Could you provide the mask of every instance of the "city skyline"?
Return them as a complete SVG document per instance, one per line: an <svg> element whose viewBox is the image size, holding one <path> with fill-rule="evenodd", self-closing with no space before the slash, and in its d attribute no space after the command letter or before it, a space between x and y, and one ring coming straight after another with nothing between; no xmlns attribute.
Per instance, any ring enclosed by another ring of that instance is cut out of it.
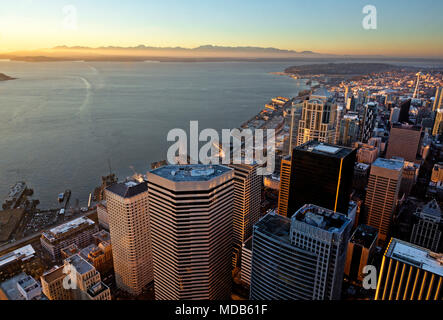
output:
<svg viewBox="0 0 443 320"><path fill-rule="evenodd" d="M274 301L353 301L402 300L443 300L443 80L442 5L431 1L301 0L252 1L153 0L120 2L99 0L19 0L2 5L0 22L0 300L43 301L84 300L143 301L144 309L169 319L231 315L276 317L280 310L290 315L296 305ZM97 308L102 318L105 308Z"/></svg>
<svg viewBox="0 0 443 320"><path fill-rule="evenodd" d="M307 51L325 54L347 55L443 58L443 44L436 40L442 37L443 24L438 14L443 8L443 4L430 1L414 1L405 6L398 1L373 1L333 2L325 1L309 2L281 0L271 3L251 1L214 3L208 4L198 0L184 4L179 1L165 1L161 3L152 1L134 1L123 6L114 1L96 1L92 3L83 0L71 1L40 1L24 0L3 4L0 16L0 33L1 53L45 49L63 45L70 46L105 47L109 46L128 47L138 46L195 48L204 45L235 47L269 47L300 52ZM376 8L376 29L367 30L361 26L366 15L363 10L368 4Z"/></svg>

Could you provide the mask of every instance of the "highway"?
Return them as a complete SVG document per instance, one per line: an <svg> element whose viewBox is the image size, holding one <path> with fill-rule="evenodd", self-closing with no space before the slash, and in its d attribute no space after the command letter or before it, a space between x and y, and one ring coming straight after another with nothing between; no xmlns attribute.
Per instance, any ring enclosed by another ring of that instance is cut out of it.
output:
<svg viewBox="0 0 443 320"><path fill-rule="evenodd" d="M82 217L88 217L94 214L96 214L96 209L89 211L85 213L80 214L67 221L64 221L54 225L47 229L42 230L32 235L26 237L15 242L4 245L0 247L0 256L1 256L10 252L39 240L43 231L53 228Z"/></svg>

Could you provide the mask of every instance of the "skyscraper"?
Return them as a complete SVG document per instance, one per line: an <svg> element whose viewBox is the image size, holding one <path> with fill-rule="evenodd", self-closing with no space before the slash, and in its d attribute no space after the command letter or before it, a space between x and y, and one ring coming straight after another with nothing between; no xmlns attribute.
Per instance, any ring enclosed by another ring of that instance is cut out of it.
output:
<svg viewBox="0 0 443 320"><path fill-rule="evenodd" d="M440 109L443 109L443 87L440 87L436 89L436 93L433 107L433 111L436 111Z"/></svg>
<svg viewBox="0 0 443 320"><path fill-rule="evenodd" d="M351 228L351 220L344 215L313 205L306 205L297 212L291 219L278 215L269 214L262 219L254 227L252 258L251 289L250 296L251 300L334 300L340 298L346 255L346 251Z"/></svg>
<svg viewBox="0 0 443 320"><path fill-rule="evenodd" d="M294 149L290 169L289 191L287 195L283 187L286 187L287 173L281 177L282 188L279 200L279 214L284 215L285 210L288 218L308 202L334 211L347 213L350 199L350 194L352 186L352 180L356 155L356 150L348 148L325 144L315 141L311 141ZM287 206L287 210L283 209Z"/></svg>
<svg viewBox="0 0 443 320"><path fill-rule="evenodd" d="M379 232L378 245L383 244L387 239L390 229L393 214L396 207L401 183L401 178L404 165L404 161L396 160L391 160L379 158L372 164L365 203L368 210L368 225L376 228Z"/></svg>
<svg viewBox="0 0 443 320"><path fill-rule="evenodd" d="M114 268L117 286L121 289L133 295L139 295L145 287L153 281L150 226L148 207L148 190L146 182L142 182L128 181L129 182L114 184L106 189L106 195L113 255Z"/></svg>
<svg viewBox="0 0 443 320"><path fill-rule="evenodd" d="M391 124L399 122L400 112L400 108L396 107L395 107L391 110L390 121Z"/></svg>
<svg viewBox="0 0 443 320"><path fill-rule="evenodd" d="M411 99L409 99L401 103L400 108L400 113L398 122L403 123L409 123L409 115L411 104Z"/></svg>
<svg viewBox="0 0 443 320"><path fill-rule="evenodd" d="M428 250L412 244L393 238L389 244L387 249L384 255L380 272L375 296L375 300L443 300L443 257L433 253Z"/></svg>
<svg viewBox="0 0 443 320"><path fill-rule="evenodd" d="M443 109L437 109L436 112L433 130L432 132L433 136L438 136L442 134L443 134Z"/></svg>
<svg viewBox="0 0 443 320"><path fill-rule="evenodd" d="M249 239L244 242L242 246L241 261L241 281L249 286L250 286L251 277L252 255L252 235Z"/></svg>
<svg viewBox="0 0 443 320"><path fill-rule="evenodd" d="M345 272L346 276L353 281L360 283L362 282L364 277L363 272L364 267L371 264L371 261L375 252L376 243L378 231L374 228L366 225L359 225L353 234L348 245Z"/></svg>
<svg viewBox="0 0 443 320"><path fill-rule="evenodd" d="M416 126L401 124L397 123L392 125L387 149L386 154L386 158L390 159L393 157L400 157L410 162L416 162L420 157L421 144L424 134L421 126Z"/></svg>
<svg viewBox="0 0 443 320"><path fill-rule="evenodd" d="M359 119L357 115L348 115L350 114L344 116L340 123L338 134L337 144L342 146L346 146L348 147L352 146L354 142L358 141L360 126Z"/></svg>
<svg viewBox="0 0 443 320"><path fill-rule="evenodd" d="M364 107L362 111L361 119L360 140L361 142L365 143L369 142L368 141L372 136L375 128L377 116L377 104L373 102L368 102Z"/></svg>
<svg viewBox="0 0 443 320"><path fill-rule="evenodd" d="M155 294L157 300L221 300L230 298L231 283L233 230L234 180L235 174L233 169L219 165L167 165L148 172L149 200L149 209L151 221L153 264L154 262Z"/></svg>
<svg viewBox="0 0 443 320"><path fill-rule="evenodd" d="M291 179L291 175L292 157L288 156L283 158L281 162L280 179L280 185L278 203L278 214L284 216L288 216L288 208L290 188Z"/></svg>
<svg viewBox="0 0 443 320"><path fill-rule="evenodd" d="M303 103L298 103L293 106L291 110L291 124L289 142L289 154L291 154L293 149L297 145L298 141L298 136L300 120L301 120L303 107Z"/></svg>
<svg viewBox="0 0 443 320"><path fill-rule="evenodd" d="M263 176L257 174L258 165L238 164L231 164L230 167L234 169L235 176L234 183L234 202L233 223L234 227L233 232L233 244L234 248L233 263L233 267L237 266L237 263L243 243L250 237L252 236L252 226L260 219L261 201L261 194L262 180Z"/></svg>
<svg viewBox="0 0 443 320"><path fill-rule="evenodd" d="M298 141L297 145L303 144L312 140L314 140L326 143L335 143L335 131L337 106L331 94L325 89L319 89L310 96L310 99L304 102L301 119L299 123Z"/></svg>

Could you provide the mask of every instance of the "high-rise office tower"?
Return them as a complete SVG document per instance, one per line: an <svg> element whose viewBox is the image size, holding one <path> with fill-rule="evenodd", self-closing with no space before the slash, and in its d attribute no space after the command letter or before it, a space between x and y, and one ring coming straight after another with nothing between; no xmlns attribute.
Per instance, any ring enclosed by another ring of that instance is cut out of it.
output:
<svg viewBox="0 0 443 320"><path fill-rule="evenodd" d="M304 103L298 103L293 106L291 112L291 126L290 130L289 147L289 155L291 154L293 149L297 144L298 140L299 124L302 116L303 104Z"/></svg>
<svg viewBox="0 0 443 320"><path fill-rule="evenodd" d="M281 162L280 179L280 183L278 203L278 214L284 216L288 216L288 208L290 188L291 179L291 175L292 157L288 156L283 158Z"/></svg>
<svg viewBox="0 0 443 320"><path fill-rule="evenodd" d="M252 235L250 238L243 243L241 256L241 281L247 285L250 286L251 277L252 255Z"/></svg>
<svg viewBox="0 0 443 320"><path fill-rule="evenodd" d="M375 252L378 232L375 228L365 225L359 225L353 234L348 245L345 269L345 275L352 281L354 281L360 284L363 280L364 277L363 270L365 266L370 265Z"/></svg>
<svg viewBox="0 0 443 320"><path fill-rule="evenodd" d="M361 163L356 163L354 170L353 185L353 189L363 194L365 194L365 192L369 178L370 166L369 164Z"/></svg>
<svg viewBox="0 0 443 320"><path fill-rule="evenodd" d="M389 244L383 258L381 269L379 274L377 287L375 296L375 300L443 300L443 257L433 253L428 250L412 244L393 238Z"/></svg>
<svg viewBox="0 0 443 320"><path fill-rule="evenodd" d="M142 182L128 181L129 182L114 184L106 189L106 194L109 223L112 246L114 268L117 286L121 289L133 295L139 295L145 287L153 281L151 246L150 225L148 207L148 190L146 182Z"/></svg>
<svg viewBox="0 0 443 320"><path fill-rule="evenodd" d="M289 186L288 192L282 188L287 188L287 173L281 177L281 181L282 189L280 190L279 205L279 214L290 217L299 209L308 202L335 211L347 214L349 205L356 154L356 150L348 148L325 144L315 141L311 141L294 149L291 160Z"/></svg>
<svg viewBox="0 0 443 320"><path fill-rule="evenodd" d="M340 131L343 117L344 119L345 113L343 107L339 106L337 106L336 118L335 125L335 135L334 133L335 138L333 143L337 145L340 138Z"/></svg>
<svg viewBox="0 0 443 320"><path fill-rule="evenodd" d="M443 109L443 87L439 87L438 89L437 87L435 98L433 107L433 111L436 111L440 109Z"/></svg>
<svg viewBox="0 0 443 320"><path fill-rule="evenodd" d="M260 220L254 227L252 254L252 265L250 299L255 300L334 300L340 298L346 255L347 245L352 227L350 219L343 215L314 205L306 205L297 212L291 219L278 215L269 214Z"/></svg>
<svg viewBox="0 0 443 320"><path fill-rule="evenodd" d="M420 157L421 144L424 134L421 126L416 126L401 124L397 123L392 125L386 153L386 158L390 159L393 157L400 157L410 162L416 162Z"/></svg>
<svg viewBox="0 0 443 320"><path fill-rule="evenodd" d="M233 257L233 266L236 267L238 262L242 246L246 239L252 236L252 226L260 219L261 201L261 190L263 179L262 181L263 176L257 174L258 165L238 164L231 164L230 167L234 169L235 176L234 183L234 200L233 223L234 227L233 232L233 244L234 248Z"/></svg>
<svg viewBox="0 0 443 320"><path fill-rule="evenodd" d="M439 162L441 163L436 163L433 168L431 177L431 181L435 183L442 182L443 180L443 163Z"/></svg>
<svg viewBox="0 0 443 320"><path fill-rule="evenodd" d="M344 97L344 101L346 102L351 93L349 89L349 86L346 85L345 88Z"/></svg>
<svg viewBox="0 0 443 320"><path fill-rule="evenodd" d="M312 140L314 140L326 143L335 143L335 131L337 106L331 94L325 89L320 89L312 94L309 100L305 101L304 102L301 119L299 123L298 141L297 145L303 144Z"/></svg>
<svg viewBox="0 0 443 320"><path fill-rule="evenodd" d="M415 214L416 220L417 220L414 225L410 240L410 242L417 245L431 250L435 252L440 252L440 244L443 226L442 212L439 205L435 199L432 200L422 208L418 208Z"/></svg>
<svg viewBox="0 0 443 320"><path fill-rule="evenodd" d="M400 112L400 108L396 107L395 107L391 110L390 121L391 124L399 122Z"/></svg>
<svg viewBox="0 0 443 320"><path fill-rule="evenodd" d="M412 162L405 161L402 175L402 179L400 189L400 194L399 192L400 197L406 196L405 197L407 198L410 194L417 181L419 173L420 166L419 165Z"/></svg>
<svg viewBox="0 0 443 320"><path fill-rule="evenodd" d="M337 144L343 146L352 147L353 143L357 141L359 136L360 124L359 119L357 115L351 115L349 114L344 116L340 123L338 134Z"/></svg>
<svg viewBox="0 0 443 320"><path fill-rule="evenodd" d="M437 109L436 112L433 130L432 133L433 136L438 136L442 134L443 134L443 109Z"/></svg>
<svg viewBox="0 0 443 320"><path fill-rule="evenodd" d="M151 221L152 245L156 300L222 300L230 298L231 285L233 230L234 183L235 174L234 170L228 167L219 165L167 165L148 172L149 200L149 209Z"/></svg>
<svg viewBox="0 0 443 320"><path fill-rule="evenodd" d="M409 123L409 115L411 104L411 99L409 99L401 103L400 108L400 113L398 122L403 123Z"/></svg>
<svg viewBox="0 0 443 320"><path fill-rule="evenodd" d="M368 210L368 225L376 228L379 232L378 245L383 244L387 239L390 229L393 214L396 207L400 189L402 172L404 165L404 161L398 160L391 160L379 158L372 164L365 203Z"/></svg>
<svg viewBox="0 0 443 320"><path fill-rule="evenodd" d="M366 104L362 110L361 120L360 137L360 141L364 143L367 143L368 141L372 136L375 128L377 116L377 104L373 102L370 102Z"/></svg>

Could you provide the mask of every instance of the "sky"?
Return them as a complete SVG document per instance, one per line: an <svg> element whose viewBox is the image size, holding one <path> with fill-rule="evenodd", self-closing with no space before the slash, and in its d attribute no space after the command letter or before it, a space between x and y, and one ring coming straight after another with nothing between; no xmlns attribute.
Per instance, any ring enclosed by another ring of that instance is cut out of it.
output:
<svg viewBox="0 0 443 320"><path fill-rule="evenodd" d="M443 1L439 0L242 0L71 0L0 0L0 52L49 48L60 45L97 47L104 46L135 46L143 44L149 46L194 48L202 45L271 47L301 51L337 54L376 55L443 58ZM361 23L366 15L362 10L367 4L376 7L377 19L376 29L366 30Z"/></svg>

